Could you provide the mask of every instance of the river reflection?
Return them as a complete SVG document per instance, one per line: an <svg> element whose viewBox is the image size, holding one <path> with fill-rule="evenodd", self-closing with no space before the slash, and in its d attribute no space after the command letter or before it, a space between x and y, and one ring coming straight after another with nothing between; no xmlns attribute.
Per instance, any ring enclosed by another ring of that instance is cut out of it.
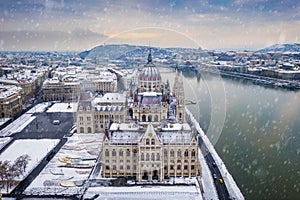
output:
<svg viewBox="0 0 300 200"><path fill-rule="evenodd" d="M300 97L300 91L293 91L263 87L244 80L231 78L222 78L216 75L205 73L198 74L193 71L183 71L186 101L195 100L197 104L186 105L189 109L199 121L201 126L208 136L213 142L217 151L221 157L240 188L246 199L298 199L300 195ZM172 86L175 73L174 69L160 68L163 79L168 79Z"/></svg>

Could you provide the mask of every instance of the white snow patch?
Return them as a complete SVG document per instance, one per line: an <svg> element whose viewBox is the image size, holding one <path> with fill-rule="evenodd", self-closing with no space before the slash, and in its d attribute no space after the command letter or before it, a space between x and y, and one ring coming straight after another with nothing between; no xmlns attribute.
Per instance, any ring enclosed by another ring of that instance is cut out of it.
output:
<svg viewBox="0 0 300 200"><path fill-rule="evenodd" d="M46 111L50 113L55 112L76 112L77 110L78 103L56 103L50 107L50 108Z"/></svg>
<svg viewBox="0 0 300 200"><path fill-rule="evenodd" d="M9 118L0 118L0 126L7 122L7 121L11 119Z"/></svg>
<svg viewBox="0 0 300 200"><path fill-rule="evenodd" d="M67 142L59 151L54 157L34 180L24 192L26 194L44 195L51 194L53 195L58 194L66 195L79 194L83 194L84 190L84 186L74 186L74 184L87 180L92 171L102 147L102 142L104 133L98 134L75 134L69 138ZM92 166L89 168L81 168L67 167L67 163L73 164L79 166L79 165ZM63 183L66 186L62 186Z"/></svg>
<svg viewBox="0 0 300 200"><path fill-rule="evenodd" d="M160 199L171 199L176 200L189 199L202 200L202 196L199 192L199 188L195 186L154 186L156 185L151 186L147 185L148 186L142 186L120 187L89 187L85 194L83 198L93 198L98 193L99 197L95 199Z"/></svg>
<svg viewBox="0 0 300 200"><path fill-rule="evenodd" d="M10 137L6 137L4 138L0 138L0 151L5 145L6 147L6 143L7 144L13 139Z"/></svg>
<svg viewBox="0 0 300 200"><path fill-rule="evenodd" d="M28 164L23 177L16 178L17 181L20 181L24 179L41 161L59 142L61 140L55 139L41 139L37 140L33 139L26 139L22 140L17 140L12 143L0 156L0 161L4 161L6 160L10 161L11 164L15 161L17 157L28 154L30 157ZM3 190L2 193L7 191ZM12 187L11 190L13 189Z"/></svg>
<svg viewBox="0 0 300 200"><path fill-rule="evenodd" d="M21 131L37 117L30 115L32 114L24 114L18 118L7 126L0 131L0 135L3 136L9 136L13 134Z"/></svg>
<svg viewBox="0 0 300 200"><path fill-rule="evenodd" d="M49 102L45 102L38 104L32 108L28 111L26 112L27 114L40 113L44 112L46 108L50 106L51 103Z"/></svg>

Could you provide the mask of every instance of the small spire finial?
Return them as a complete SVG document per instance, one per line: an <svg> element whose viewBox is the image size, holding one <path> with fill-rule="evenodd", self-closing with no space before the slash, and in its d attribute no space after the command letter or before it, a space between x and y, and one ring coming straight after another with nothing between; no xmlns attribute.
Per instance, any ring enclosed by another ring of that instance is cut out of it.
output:
<svg viewBox="0 0 300 200"><path fill-rule="evenodd" d="M152 57L151 52L151 48L149 48L148 61L148 63L152 63Z"/></svg>

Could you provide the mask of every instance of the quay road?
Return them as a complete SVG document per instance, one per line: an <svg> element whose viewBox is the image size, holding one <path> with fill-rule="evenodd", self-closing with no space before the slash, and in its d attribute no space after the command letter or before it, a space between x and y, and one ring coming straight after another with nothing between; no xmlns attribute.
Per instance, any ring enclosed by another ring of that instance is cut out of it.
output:
<svg viewBox="0 0 300 200"><path fill-rule="evenodd" d="M226 185L218 167L213 158L210 152L208 152L207 148L202 139L199 135L198 138L199 147L204 157L211 172L212 178L213 178L217 193L220 200L227 200L231 199L227 189ZM222 183L221 184L220 179L222 179Z"/></svg>

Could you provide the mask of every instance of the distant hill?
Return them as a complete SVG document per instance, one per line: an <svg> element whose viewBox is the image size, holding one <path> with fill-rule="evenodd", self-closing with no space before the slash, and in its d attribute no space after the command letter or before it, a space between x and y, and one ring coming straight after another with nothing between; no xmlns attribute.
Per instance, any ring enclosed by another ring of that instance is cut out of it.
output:
<svg viewBox="0 0 300 200"><path fill-rule="evenodd" d="M264 53L273 52L296 52L300 53L300 44L296 43L292 44L276 44L266 48L265 48L257 51L260 52Z"/></svg>
<svg viewBox="0 0 300 200"><path fill-rule="evenodd" d="M96 59L94 58L101 59L116 59L125 53L128 52L132 51L139 47L140 46L126 45L128 44L120 45L110 44L112 45L101 45L93 48L93 49L79 53L79 55L81 58L92 59Z"/></svg>
<svg viewBox="0 0 300 200"><path fill-rule="evenodd" d="M181 53L197 51L199 52L199 49L185 48L163 48L144 46L140 46L124 44L111 44L107 45L101 45L94 48L90 50L79 53L80 58L102 61L107 60L116 60L129 61L133 59L147 59L148 51L149 53L149 48L151 48L151 52L153 56L153 58L162 59L168 59L173 58L177 55Z"/></svg>

